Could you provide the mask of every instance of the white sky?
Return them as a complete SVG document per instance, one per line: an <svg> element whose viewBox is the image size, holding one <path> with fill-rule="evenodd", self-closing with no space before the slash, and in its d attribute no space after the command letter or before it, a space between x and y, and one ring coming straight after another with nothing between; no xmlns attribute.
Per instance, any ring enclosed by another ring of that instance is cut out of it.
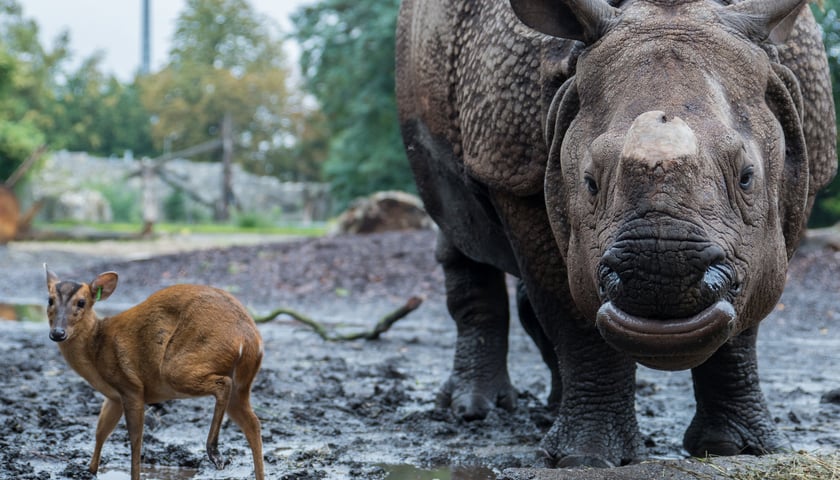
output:
<svg viewBox="0 0 840 480"><path fill-rule="evenodd" d="M70 45L75 63L98 50L105 51L103 66L105 71L114 74L123 81L131 80L139 68L141 60L141 18L142 0L19 0L25 17L35 19L39 26L41 43L49 47L62 30L70 31ZM185 0L151 0L151 71L159 70L166 62L175 28L175 21L185 4ZM255 10L275 20L280 25L282 33L288 33L292 27L288 16L302 5L314 3L314 0L248 0ZM294 46L287 45L289 67L296 68L295 61L296 51Z"/></svg>

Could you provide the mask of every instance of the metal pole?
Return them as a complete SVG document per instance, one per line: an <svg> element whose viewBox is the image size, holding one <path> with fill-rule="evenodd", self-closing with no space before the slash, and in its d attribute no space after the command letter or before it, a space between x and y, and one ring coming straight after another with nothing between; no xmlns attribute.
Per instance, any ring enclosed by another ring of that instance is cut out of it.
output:
<svg viewBox="0 0 840 480"><path fill-rule="evenodd" d="M151 0L142 0L142 38L141 71L141 75L147 75L150 73L151 53L150 25L151 21L150 16L150 6Z"/></svg>

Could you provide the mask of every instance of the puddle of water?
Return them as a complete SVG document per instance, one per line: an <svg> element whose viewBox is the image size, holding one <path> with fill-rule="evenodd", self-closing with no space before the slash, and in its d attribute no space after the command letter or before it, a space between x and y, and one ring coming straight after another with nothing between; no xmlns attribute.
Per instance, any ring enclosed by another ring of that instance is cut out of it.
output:
<svg viewBox="0 0 840 480"><path fill-rule="evenodd" d="M195 469L174 467L152 466L143 465L141 468L142 472L142 478L149 480L182 480L191 479L199 472ZM97 480L131 480L130 472L119 470L110 470L102 469L97 475Z"/></svg>
<svg viewBox="0 0 840 480"><path fill-rule="evenodd" d="M23 321L42 322L46 321L46 312L44 306L40 305L10 304L4 303L0 303L0 319L15 321Z"/></svg>
<svg viewBox="0 0 840 480"><path fill-rule="evenodd" d="M380 465L388 474L385 480L494 480L497 478L495 473L489 469L481 467L468 467L464 466L446 467L431 469L423 469L410 465Z"/></svg>
<svg viewBox="0 0 840 480"><path fill-rule="evenodd" d="M423 469L410 465L381 465L388 473L386 480L493 480L497 477L492 470L480 467L446 467L434 469ZM149 480L185 480L192 479L197 473L196 469L142 465L143 478ZM96 477L100 480L129 480L131 474L127 471L102 469Z"/></svg>

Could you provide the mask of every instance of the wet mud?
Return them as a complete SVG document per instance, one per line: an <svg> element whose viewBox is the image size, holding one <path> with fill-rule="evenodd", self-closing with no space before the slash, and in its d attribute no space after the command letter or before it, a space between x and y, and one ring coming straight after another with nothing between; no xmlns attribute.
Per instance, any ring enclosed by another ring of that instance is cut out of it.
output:
<svg viewBox="0 0 840 480"><path fill-rule="evenodd" d="M519 394L515 412L493 411L485 421L464 422L434 405L437 392L450 370L456 331L446 312L441 273L433 258L434 232L416 232L303 240L179 253L125 261L125 252L104 252L97 258L71 251L5 248L0 251L0 301L13 305L40 303L44 298L43 261L63 279L91 280L100 271L116 270L121 282L113 297L96 308L103 315L132 305L163 286L186 282L212 284L230 290L258 315L280 307L296 309L343 333L367 329L411 296L423 296L424 304L375 341L328 343L294 320L283 317L259 327L266 343L266 357L253 389L252 402L261 422L268 479L493 479L506 468L530 467L539 456L538 444L554 418L545 403L549 385L548 371L512 311L509 368ZM790 266L788 287L774 313L762 324L759 340L759 368L771 412L795 449L832 454L840 447L840 252L806 246ZM102 397L68 367L49 338L42 318L0 322L0 478L87 478L95 425ZM253 478L250 450L236 425L226 420L220 436L220 450L229 464L218 472L204 454L204 446L213 406L211 397L166 402L147 409L143 449L145 478ZM687 456L681 446L682 433L692 418L694 403L688 372L660 372L640 367L637 376L637 413L648 459L680 459ZM100 478L126 478L130 462L127 433L122 421L104 446ZM29 317L39 317L38 308L17 309Z"/></svg>

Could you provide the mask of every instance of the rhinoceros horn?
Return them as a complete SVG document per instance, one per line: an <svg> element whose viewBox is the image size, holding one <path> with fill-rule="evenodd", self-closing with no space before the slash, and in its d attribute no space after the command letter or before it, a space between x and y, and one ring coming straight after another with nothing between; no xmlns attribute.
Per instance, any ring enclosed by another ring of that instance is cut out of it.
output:
<svg viewBox="0 0 840 480"><path fill-rule="evenodd" d="M768 39L775 43L783 43L791 32L799 12L808 2L808 0L746 0L739 3L726 7L727 14L723 17L729 24L748 36L762 41Z"/></svg>
<svg viewBox="0 0 840 480"><path fill-rule="evenodd" d="M510 0L510 4L518 18L529 27L546 34L562 38L582 41L586 43L591 43L601 37L612 19L618 15L619 10L611 5L605 0Z"/></svg>

